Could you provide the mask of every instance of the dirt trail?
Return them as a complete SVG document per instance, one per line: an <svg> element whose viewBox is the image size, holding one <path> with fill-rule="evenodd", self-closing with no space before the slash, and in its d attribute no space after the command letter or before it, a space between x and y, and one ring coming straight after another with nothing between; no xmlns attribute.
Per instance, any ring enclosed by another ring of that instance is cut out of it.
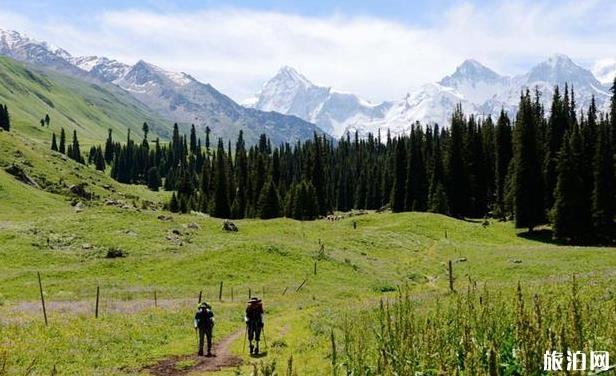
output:
<svg viewBox="0 0 616 376"><path fill-rule="evenodd" d="M163 359L154 365L144 368L151 374L157 376L184 375L195 372L208 372L218 371L224 368L235 367L242 363L242 359L231 353L230 348L232 343L243 335L244 330L239 330L219 342L214 344L213 349L213 353L217 356L213 357L198 356L195 354L191 355L175 356Z"/></svg>

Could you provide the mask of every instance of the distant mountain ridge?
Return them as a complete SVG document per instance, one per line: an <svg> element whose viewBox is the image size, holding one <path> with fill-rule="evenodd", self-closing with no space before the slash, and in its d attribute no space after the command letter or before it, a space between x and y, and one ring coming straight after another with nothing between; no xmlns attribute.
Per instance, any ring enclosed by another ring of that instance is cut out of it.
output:
<svg viewBox="0 0 616 376"><path fill-rule="evenodd" d="M606 110L609 100L609 88L616 73L616 60L602 60L591 71L576 64L567 56L556 54L531 68L527 73L515 76L503 76L473 59L464 60L452 74L436 82L426 84L399 99L375 104L351 93L342 92L329 87L316 85L292 67L284 66L264 84L260 92L240 105L211 86L200 82L186 73L170 72L142 60L131 66L109 58L96 56L74 57L64 50L44 42L38 42L13 31L0 30L0 53L31 64L51 69L87 80L114 84L171 121L197 125L201 129L208 125L216 136L234 139L241 128L249 141L255 141L260 133L265 133L276 143L312 137L313 133L323 131L337 138L349 131L357 131L362 135L390 130L393 135L407 132L413 122L436 123L447 126L454 107L460 103L465 113L483 116L496 115L503 109L513 115L516 110L521 91L539 89L543 105L548 111L555 84L563 87L566 82L574 89L578 108L587 108L594 94L599 109Z"/></svg>
<svg viewBox="0 0 616 376"><path fill-rule="evenodd" d="M74 57L67 51L44 42L34 40L15 31L0 30L0 55L5 55L23 62L93 82L115 84L152 109L173 122L189 124L193 123L201 130L209 125L213 137L222 137L226 139L235 139L241 129L248 143L256 142L260 134L264 133L276 144L310 138L316 133L323 133L317 126L298 117L277 113L261 111L243 107L208 84L204 84L185 73L170 72L142 60L131 66L109 58L96 56Z"/></svg>
<svg viewBox="0 0 616 376"><path fill-rule="evenodd" d="M314 85L305 77L291 67L284 67L271 79L264 84L262 90L247 103L258 109L274 111L296 115L316 124L338 138L348 131L358 131L361 135L389 130L394 134L405 133L415 121L447 125L455 105L459 103L467 114L496 115L503 109L512 114L516 111L521 91L539 89L544 106L549 109L555 84L563 87L566 83L575 90L577 106L587 109L593 94L600 109L606 109L610 98L609 84L600 82L591 71L577 65L568 56L556 54L533 67L525 74L511 77L501 75L472 59L464 61L453 74L445 77L438 82L424 85L418 90L408 93L403 99L373 104L353 94L339 94L331 88ZM612 66L607 66L602 69L610 73ZM616 74L616 63L613 68Z"/></svg>

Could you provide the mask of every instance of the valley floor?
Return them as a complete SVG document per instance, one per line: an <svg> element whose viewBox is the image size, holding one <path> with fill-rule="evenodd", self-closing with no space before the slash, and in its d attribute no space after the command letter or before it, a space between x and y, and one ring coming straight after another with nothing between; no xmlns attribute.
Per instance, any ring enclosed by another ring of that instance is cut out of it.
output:
<svg viewBox="0 0 616 376"><path fill-rule="evenodd" d="M252 363L277 363L276 370L286 370L290 356L299 375L321 375L331 373L330 331L356 312L375 308L380 300L396 297L396 287L407 285L419 304L448 296L448 260L453 260L454 288L463 292L470 282L514 292L518 282L538 293L569 281L573 275L615 297L616 253L610 248L557 246L541 238L531 239L519 236L511 223L492 222L486 227L479 221L462 221L427 213L380 214L374 213L330 221L301 222L287 219L235 221L240 231L230 234L221 230L222 220L196 214L176 215L160 210L160 204L168 195L115 183L106 176L51 154L40 154L39 145L27 143L18 136L0 133L0 373L51 374L54 369L60 374L147 374L160 360L195 353L197 344L191 321L199 295L212 304L217 318L215 342L243 330L243 309L249 294L265 299L267 356L258 359L250 358L243 347L243 336L234 336L229 346L230 352L244 359L243 372L248 372ZM38 182L39 187L23 184L4 170L15 162ZM89 189L99 197L91 201L68 195L71 185L87 180ZM45 326L40 301L37 271L41 276L49 324ZM189 357L174 364L179 373L191 371L194 361ZM96 289L100 288L99 317L95 318ZM125 257L107 258L109 250L120 250ZM222 370L222 374L234 374L235 368Z"/></svg>

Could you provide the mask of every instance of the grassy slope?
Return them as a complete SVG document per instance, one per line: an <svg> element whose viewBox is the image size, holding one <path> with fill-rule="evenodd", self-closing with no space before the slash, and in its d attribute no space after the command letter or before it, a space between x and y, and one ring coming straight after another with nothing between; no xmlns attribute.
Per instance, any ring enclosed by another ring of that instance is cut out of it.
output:
<svg viewBox="0 0 616 376"><path fill-rule="evenodd" d="M373 306L393 286L409 283L416 294L430 299L447 293L446 260L465 257L468 261L455 264L456 284L462 289L467 277L508 289L520 281L526 284L556 284L576 272L597 279L613 278L616 256L612 249L598 248L562 247L517 237L511 223L493 223L485 229L478 223L460 221L438 215L418 213L390 214L371 214L333 223L319 221L303 223L286 219L237 221L239 233L223 233L220 220L198 215L173 216L171 221L158 220L161 211L126 209L94 202L79 214L69 205L69 198L24 185L0 169L0 343L11 368L24 370L34 358L37 372L49 373L54 365L63 372L113 374L136 373L143 365L170 354L182 354L194 351L194 334L191 329L191 313L199 290L203 290L206 298L216 301L219 282L224 281L224 302L214 304L218 319L217 336L223 336L242 327L242 306L248 289L265 296L267 309L267 340L271 347L269 359L278 359L280 369L291 353L300 374L320 375L327 372L328 330L350 309ZM0 133L0 164L20 163L37 180L48 180L52 189L64 194L64 186L84 179L101 198L112 197L130 202L140 197L156 203L165 193L155 194L144 189L114 183L106 176L62 158L15 134ZM41 272L49 308L50 327L43 327L38 299L37 270ZM97 322L91 318L96 285L102 289L101 317ZM129 257L110 260L103 257L108 247L122 247ZM318 263L318 274L313 276L313 258L322 242L328 257ZM153 308L153 290L157 291L160 308ZM294 291L305 278L308 283L298 292ZM107 184L114 186L115 194L102 186ZM233 347L241 353L240 340Z"/></svg>
<svg viewBox="0 0 616 376"><path fill-rule="evenodd" d="M0 103L7 104L13 120L13 127L28 135L32 139L50 143L52 131L59 135L60 128L64 127L69 137L76 129L83 144L99 144L104 142L108 129L113 129L117 139L125 139L128 128L132 130L134 137L142 136L141 126L145 120L151 125L152 134L167 137L170 133L170 123L125 92L111 85L99 85L53 72L36 70L7 57L0 57ZM39 122L48 113L52 121L49 128L41 128Z"/></svg>

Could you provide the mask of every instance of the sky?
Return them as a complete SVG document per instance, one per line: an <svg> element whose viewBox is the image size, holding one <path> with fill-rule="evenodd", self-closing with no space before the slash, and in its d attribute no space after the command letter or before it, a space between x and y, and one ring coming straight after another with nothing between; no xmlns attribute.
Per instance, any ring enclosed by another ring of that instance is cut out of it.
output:
<svg viewBox="0 0 616 376"><path fill-rule="evenodd" d="M65 49L75 56L88 55L106 56L132 65L141 59L169 70L186 72L239 101L251 96L284 65L292 66L313 82L356 94L375 102L398 99L423 84L436 81L449 74L465 59L473 58L501 74L512 75L522 73L554 53L566 54L579 64L587 67L616 58L616 0L543 1L531 0L459 1L443 0L421 1L386 0L376 1L348 0L284 1L280 0L188 1L143 0L135 1L0 0L0 28L16 30L36 39L46 41Z"/></svg>

